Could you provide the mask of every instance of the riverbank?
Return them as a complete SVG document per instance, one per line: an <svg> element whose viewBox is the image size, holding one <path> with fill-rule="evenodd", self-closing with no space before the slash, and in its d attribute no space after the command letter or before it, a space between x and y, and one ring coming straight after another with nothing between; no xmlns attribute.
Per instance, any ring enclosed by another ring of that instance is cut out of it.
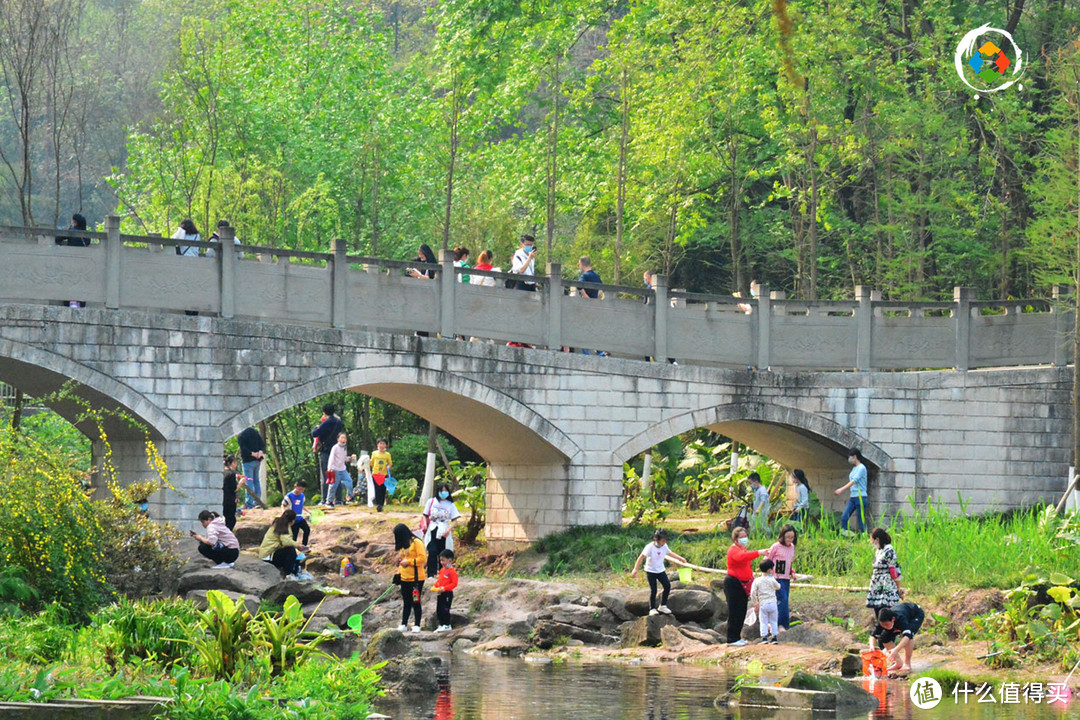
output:
<svg viewBox="0 0 1080 720"><path fill-rule="evenodd" d="M532 550L491 556L482 546L457 549L462 580L454 596L454 630L448 633L423 632L408 638L424 651L458 650L514 656L572 657L615 662L677 662L719 665L739 674L757 660L767 673L780 675L798 669L839 674L846 657L865 648L872 620L862 593L793 587L791 601L793 625L777 645L756 645L757 627L745 629L744 636L752 644L738 648L725 645L726 611L718 579L697 572L690 583L673 583L672 605L676 619L642 617L647 611L647 589L624 573L597 566L596 572L554 577L541 572L549 558ZM1068 675L1059 664L1029 659L1014 668L991 668L978 658L991 652L989 641L968 641L965 630L972 618L1002 607L1003 591L990 588L938 587L934 593L919 593L910 598L927 610L927 621L918 639L912 672L947 671L976 680L1059 683ZM352 506L327 511L312 528L310 570L325 584L347 590L357 601L377 598L385 589L393 570L392 526L400 521L415 526L416 510L393 507L380 514L369 508ZM401 602L393 591L364 614L363 637L399 625ZM249 540L269 524L273 511L253 511L238 524L238 535ZM341 578L335 574L345 556L360 570L356 576ZM425 627L434 628L434 598L424 597Z"/></svg>

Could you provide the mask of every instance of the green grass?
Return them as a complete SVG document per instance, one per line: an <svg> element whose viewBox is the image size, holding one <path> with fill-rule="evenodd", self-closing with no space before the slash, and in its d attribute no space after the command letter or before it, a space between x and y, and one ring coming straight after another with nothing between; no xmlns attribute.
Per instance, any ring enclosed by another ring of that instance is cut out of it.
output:
<svg viewBox="0 0 1080 720"><path fill-rule="evenodd" d="M1019 585L1026 574L1035 570L1059 572L1080 578L1080 554L1072 551L1076 544L1068 539L1080 531L1080 517L1052 518L1039 509L996 515L971 517L924 505L891 518L886 525L903 571L902 585L924 594L942 592L949 587L985 588L1009 588ZM536 544L535 551L549 555L542 572L551 575L628 572L652 534L652 528L609 526L578 527L545 538ZM821 583L865 585L871 574L874 553L868 535L842 536L834 520L827 515L821 523L808 528L800 536L794 563L796 572L810 574ZM695 564L723 569L730 540L728 533L700 532L681 534L671 527L671 549ZM750 549L767 548L776 540L772 533L751 537Z"/></svg>

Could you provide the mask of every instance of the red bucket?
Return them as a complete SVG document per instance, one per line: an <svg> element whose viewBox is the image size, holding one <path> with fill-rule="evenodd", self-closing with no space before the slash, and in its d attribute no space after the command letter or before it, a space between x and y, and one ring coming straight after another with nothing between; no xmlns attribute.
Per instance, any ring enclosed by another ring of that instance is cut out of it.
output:
<svg viewBox="0 0 1080 720"><path fill-rule="evenodd" d="M865 676L871 676L871 668L874 675L881 676L885 674L886 660L886 655L879 650L866 651L861 653L863 674Z"/></svg>

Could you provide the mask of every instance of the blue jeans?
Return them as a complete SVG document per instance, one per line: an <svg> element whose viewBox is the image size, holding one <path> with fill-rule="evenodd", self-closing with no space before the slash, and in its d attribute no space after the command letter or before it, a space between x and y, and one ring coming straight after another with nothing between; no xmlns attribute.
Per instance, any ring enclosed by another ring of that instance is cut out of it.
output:
<svg viewBox="0 0 1080 720"><path fill-rule="evenodd" d="M790 579L777 579L780 586L780 590L776 592L778 613L778 626L788 630L790 621L789 612L789 603L790 583Z"/></svg>
<svg viewBox="0 0 1080 720"><path fill-rule="evenodd" d="M840 523L841 529L847 529L849 518L854 515L857 521L858 532L862 532L865 530L866 512L866 497L851 496L841 516Z"/></svg>
<svg viewBox="0 0 1080 720"><path fill-rule="evenodd" d="M248 462L242 462L243 475L251 479L246 486L248 495L245 505L246 508L253 508L257 506L251 496L257 496L261 498L261 491L259 481L259 476L260 460L255 460Z"/></svg>
<svg viewBox="0 0 1080 720"><path fill-rule="evenodd" d="M340 498L342 502L347 502L352 494L353 486L353 481L347 470L344 469L335 471L335 483L336 489L334 493L334 499Z"/></svg>

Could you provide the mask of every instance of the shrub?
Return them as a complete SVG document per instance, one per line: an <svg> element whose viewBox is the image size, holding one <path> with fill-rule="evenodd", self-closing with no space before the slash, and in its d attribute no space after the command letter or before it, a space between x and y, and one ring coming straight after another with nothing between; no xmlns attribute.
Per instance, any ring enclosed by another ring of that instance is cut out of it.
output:
<svg viewBox="0 0 1080 720"><path fill-rule="evenodd" d="M393 464L391 474L400 481L411 478L422 482L424 477L426 466L428 439L427 435L415 434L406 434L395 440L392 446L388 448L393 458ZM449 460L454 461L457 457L456 449L452 444L441 442Z"/></svg>

